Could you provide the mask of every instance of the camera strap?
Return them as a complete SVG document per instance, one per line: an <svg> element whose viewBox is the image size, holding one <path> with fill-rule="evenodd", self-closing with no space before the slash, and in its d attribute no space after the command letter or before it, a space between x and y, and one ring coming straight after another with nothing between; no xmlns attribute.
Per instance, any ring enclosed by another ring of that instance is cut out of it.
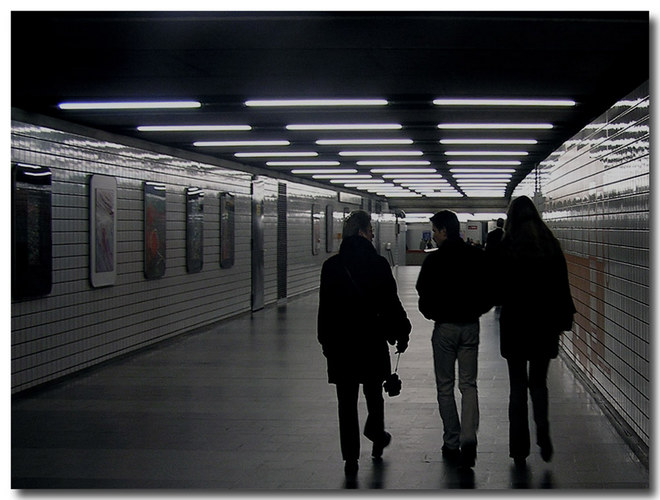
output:
<svg viewBox="0 0 660 500"><path fill-rule="evenodd" d="M394 371L394 373L397 373L399 362L401 352L397 353L397 359Z"/></svg>

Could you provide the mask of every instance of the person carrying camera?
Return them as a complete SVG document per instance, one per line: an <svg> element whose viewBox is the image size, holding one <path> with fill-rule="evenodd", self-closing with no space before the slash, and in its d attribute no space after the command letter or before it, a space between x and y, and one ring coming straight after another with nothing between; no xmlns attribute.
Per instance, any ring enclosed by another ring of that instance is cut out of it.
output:
<svg viewBox="0 0 660 500"><path fill-rule="evenodd" d="M343 225L343 239L338 253L324 262L321 273L317 335L327 362L328 382L336 385L339 420L340 445L347 477L357 474L360 451L360 433L358 415L359 384L362 384L368 411L364 435L373 442L372 457L380 460L384 449L391 442L391 435L385 430L384 413L383 382L391 373L388 343L397 347L397 352L404 352L407 348L412 327L398 296L396 283L387 260L378 255L372 243L373 233L370 214L360 209L349 214Z"/></svg>
<svg viewBox="0 0 660 500"><path fill-rule="evenodd" d="M464 467L473 467L476 459L477 435L479 416L477 389L477 363L479 339L479 316L491 309L489 295L483 284L486 280L486 264L484 250L467 244L461 237L459 221L455 213L444 209L431 217L433 237L438 246L437 250L427 256L423 263L416 285L419 297L419 309L425 318L435 321L432 337L433 354L439 409L444 426L442 456L452 462L457 462ZM460 421L454 394L456 360L458 364L459 381L458 385L462 398L462 407Z"/></svg>

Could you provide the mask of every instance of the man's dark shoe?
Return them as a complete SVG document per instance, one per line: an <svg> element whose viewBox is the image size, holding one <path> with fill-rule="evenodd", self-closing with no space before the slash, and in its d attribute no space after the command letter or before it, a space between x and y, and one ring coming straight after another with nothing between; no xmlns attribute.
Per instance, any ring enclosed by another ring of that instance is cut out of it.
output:
<svg viewBox="0 0 660 500"><path fill-rule="evenodd" d="M465 468L469 468L474 467L476 459L476 444L467 444L462 446L460 454L460 463L461 467Z"/></svg>
<svg viewBox="0 0 660 500"><path fill-rule="evenodd" d="M372 458L381 460L384 448L390 444L392 437L390 433L386 432L385 431L383 439L379 441L375 441L373 444L372 453Z"/></svg>
<svg viewBox="0 0 660 500"><path fill-rule="evenodd" d="M452 463L457 464L461 457L461 453L458 448L454 449L450 448L443 444L442 449L442 455L445 460Z"/></svg>
<svg viewBox="0 0 660 500"><path fill-rule="evenodd" d="M346 459L344 471L345 469L345 475L349 477L355 477L357 474L359 468L357 459L352 459L354 460L347 460Z"/></svg>

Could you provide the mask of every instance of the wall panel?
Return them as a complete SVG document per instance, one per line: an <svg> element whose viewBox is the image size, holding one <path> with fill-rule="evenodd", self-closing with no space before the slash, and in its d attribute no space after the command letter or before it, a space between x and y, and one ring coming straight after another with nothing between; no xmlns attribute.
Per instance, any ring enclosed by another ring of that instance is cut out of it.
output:
<svg viewBox="0 0 660 500"><path fill-rule="evenodd" d="M12 392L18 392L154 343L250 310L251 285L250 174L13 120L11 138L11 161L50 167L53 174L52 198L53 286L50 295L28 300L12 300L11 314ZM319 255L311 255L311 206L317 204L324 218L326 203L335 207L335 227L340 233L343 214L334 191L288 182L288 295L294 295L317 288L322 263L331 254L326 252L324 226L321 233L323 239ZM114 287L92 288L89 278L89 177L94 174L112 175L117 179L117 275ZM162 278L147 280L144 275L144 243L143 184L147 180L166 185L166 271ZM185 191L188 186L204 189L204 262L201 272L191 274L186 271L186 222ZM265 301L267 305L277 302L277 180L265 177ZM235 264L229 268L220 268L219 222L219 197L221 191L235 194Z"/></svg>
<svg viewBox="0 0 660 500"><path fill-rule="evenodd" d="M537 201L546 221L560 240L567 257L572 290L577 309L573 330L562 337L563 350L587 376L620 416L648 446L650 435L650 253L650 199L649 94L648 85L644 85L618 103L565 144L540 165L539 176L542 197L537 196ZM534 196L535 177L533 173L519 186L514 194Z"/></svg>

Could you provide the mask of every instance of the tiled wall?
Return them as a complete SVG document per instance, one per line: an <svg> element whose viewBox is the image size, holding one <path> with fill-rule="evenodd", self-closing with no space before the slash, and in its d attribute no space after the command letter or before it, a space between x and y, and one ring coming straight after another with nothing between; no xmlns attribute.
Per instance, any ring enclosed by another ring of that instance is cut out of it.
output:
<svg viewBox="0 0 660 500"><path fill-rule="evenodd" d="M623 99L560 148L541 165L540 176L543 199L541 203L544 218L560 240L567 257L573 295L578 310L572 332L562 336L563 349L642 440L648 446L650 431L650 272L650 232L649 91L647 84ZM533 195L533 173L513 195Z"/></svg>
<svg viewBox="0 0 660 500"><path fill-rule="evenodd" d="M52 171L53 288L50 294L40 298L12 301L12 392L17 392L145 346L251 309L251 175L237 171L15 121L12 125L11 161L47 167ZM317 288L321 265L328 256L325 239L325 206L333 206L335 231L340 233L344 209L351 210L359 207L338 203L336 192L288 182L288 296ZM93 174L111 175L117 179L117 276L114 286L92 289L89 278L89 177ZM167 260L165 276L148 281L144 275L144 180L165 184L167 191ZM264 267L264 293L266 306L277 301L277 180L265 178ZM185 211L185 188L194 186L204 190L204 263L200 273L188 273L186 268ZM219 266L219 198L221 192L234 193L236 205L235 234L235 263L230 269ZM312 255L312 205L318 206L322 218L321 245L318 255Z"/></svg>

